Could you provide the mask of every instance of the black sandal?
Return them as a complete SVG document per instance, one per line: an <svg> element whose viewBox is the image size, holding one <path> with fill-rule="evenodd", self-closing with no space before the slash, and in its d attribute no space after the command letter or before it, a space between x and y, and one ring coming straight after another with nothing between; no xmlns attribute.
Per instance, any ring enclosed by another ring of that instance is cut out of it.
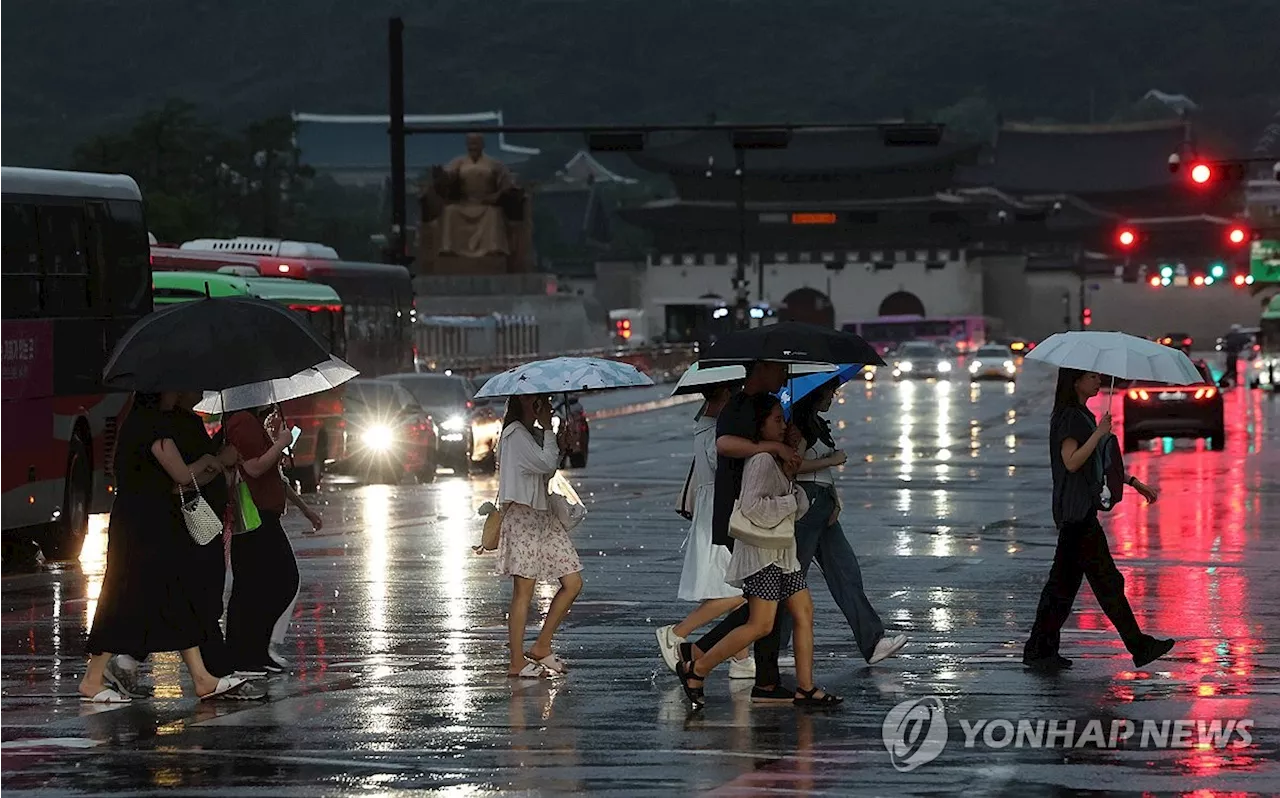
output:
<svg viewBox="0 0 1280 798"><path fill-rule="evenodd" d="M685 694L694 710L701 710L705 704L705 692L702 686L694 687L689 683L694 680L705 681L702 677L697 676L693 668L693 663L682 661L677 663L676 674L680 680Z"/></svg>
<svg viewBox="0 0 1280 798"><path fill-rule="evenodd" d="M796 689L797 697L793 698L794 705L802 707L823 708L833 708L842 704L844 699L831 693L825 693L820 697L814 697L820 688L816 686L810 690Z"/></svg>

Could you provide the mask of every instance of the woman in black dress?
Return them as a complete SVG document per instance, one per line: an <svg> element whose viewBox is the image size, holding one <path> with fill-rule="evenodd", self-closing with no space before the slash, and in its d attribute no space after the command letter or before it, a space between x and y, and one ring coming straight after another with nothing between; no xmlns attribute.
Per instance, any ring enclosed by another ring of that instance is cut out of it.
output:
<svg viewBox="0 0 1280 798"><path fill-rule="evenodd" d="M103 674L114 652L141 654L179 650L201 698L237 697L245 679L213 676L204 664L199 647L208 633L202 619L200 570L180 510L176 487L180 484L188 489L196 482L218 478L234 462L235 450L228 450L223 459L207 453L187 463L175 443L174 416L178 393L136 394L133 407L120 430L115 459L117 493L110 519L106 573L88 640L89 666L78 688L83 700L98 703L127 703L131 698L106 685Z"/></svg>

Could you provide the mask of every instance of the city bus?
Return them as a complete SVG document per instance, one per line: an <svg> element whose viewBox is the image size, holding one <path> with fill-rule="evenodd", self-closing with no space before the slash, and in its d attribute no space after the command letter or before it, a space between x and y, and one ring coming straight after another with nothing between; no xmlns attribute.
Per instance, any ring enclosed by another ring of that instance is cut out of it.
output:
<svg viewBox="0 0 1280 798"><path fill-rule="evenodd" d="M329 344L331 353L341 358L346 355L346 346L343 304L338 294L328 286L304 281L275 278L246 278L224 273L160 271L152 273L155 306L222 296L251 296L285 305L300 315L312 330ZM298 442L292 448L291 461L285 475L298 483L303 493L315 491L326 468L343 457L345 450L345 425L341 387L323 393L284 402L280 405L287 424L302 430Z"/></svg>
<svg viewBox="0 0 1280 798"><path fill-rule="evenodd" d="M936 344L953 346L960 353L972 352L985 343L991 332L992 320L978 315L931 317L912 315L882 316L872 320L848 322L841 325L844 331L858 334L882 354L889 352L908 341L928 341Z"/></svg>
<svg viewBox="0 0 1280 798"><path fill-rule="evenodd" d="M3 321L2 498L3 528L6 539L20 531L37 542L48 559L73 559L79 555L91 514L109 512L114 489L112 463L115 434L127 408L128 393L105 390L100 381L105 364L122 334L153 309L147 257L148 239L140 191L134 180L125 176L4 167L0 176L3 212L0 300Z"/></svg>
<svg viewBox="0 0 1280 798"><path fill-rule="evenodd" d="M342 297L345 312L346 360L369 378L413 370L415 357L413 337L416 314L411 276L404 266L343 261L332 248L315 243L244 237L231 239L199 239L183 243L179 248L151 247L151 263L154 270L232 272L241 276L258 276L310 281L330 286Z"/></svg>

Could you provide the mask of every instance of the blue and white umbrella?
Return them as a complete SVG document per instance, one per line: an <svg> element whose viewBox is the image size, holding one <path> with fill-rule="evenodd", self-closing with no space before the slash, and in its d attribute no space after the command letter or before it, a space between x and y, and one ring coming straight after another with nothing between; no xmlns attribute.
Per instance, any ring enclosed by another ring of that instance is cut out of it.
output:
<svg viewBox="0 0 1280 798"><path fill-rule="evenodd" d="M857 364L850 364L837 367L835 371L827 373L818 373L792 378L784 388L778 394L785 415L789 420L792 406L823 385L834 380L841 385L851 380L859 374L865 366Z"/></svg>
<svg viewBox="0 0 1280 798"><path fill-rule="evenodd" d="M477 393L476 398L545 394L574 393L653 385L652 380L633 366L624 362L588 357L561 357L528 363L501 373L489 379Z"/></svg>

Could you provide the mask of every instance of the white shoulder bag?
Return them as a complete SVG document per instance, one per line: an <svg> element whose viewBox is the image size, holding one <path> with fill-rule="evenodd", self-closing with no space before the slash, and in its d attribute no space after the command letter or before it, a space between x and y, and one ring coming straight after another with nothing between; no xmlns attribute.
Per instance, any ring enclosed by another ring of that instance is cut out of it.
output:
<svg viewBox="0 0 1280 798"><path fill-rule="evenodd" d="M193 541L202 546L207 545L223 531L223 522L201 493L196 479L192 473L192 493L188 494L180 483L178 487L181 510L184 522Z"/></svg>

